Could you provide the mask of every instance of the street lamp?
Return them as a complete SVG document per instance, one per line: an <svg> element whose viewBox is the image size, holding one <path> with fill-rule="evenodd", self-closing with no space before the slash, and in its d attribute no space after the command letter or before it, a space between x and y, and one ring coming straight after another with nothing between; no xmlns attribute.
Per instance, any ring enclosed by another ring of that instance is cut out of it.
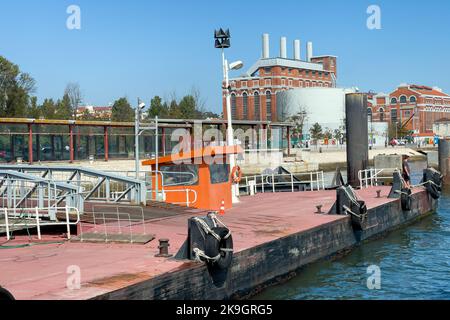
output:
<svg viewBox="0 0 450 320"><path fill-rule="evenodd" d="M225 85L223 89L225 89L227 121L227 146L234 146L234 140L232 124L231 99L231 90L229 82L229 70L237 70L241 69L244 65L242 61L236 61L229 64L225 57L225 53L224 49L231 47L230 40L231 37L229 29L225 30L221 28L214 31L215 44L215 48L222 50L222 56L223 74ZM232 186L232 203L239 203L238 194L238 187ZM231 154L229 160L230 168L234 168L236 162L235 155Z"/></svg>
<svg viewBox="0 0 450 320"><path fill-rule="evenodd" d="M139 153L139 146L140 126L140 120L142 112L146 105L138 97L138 105L135 111L135 165L136 179L140 179L140 172Z"/></svg>

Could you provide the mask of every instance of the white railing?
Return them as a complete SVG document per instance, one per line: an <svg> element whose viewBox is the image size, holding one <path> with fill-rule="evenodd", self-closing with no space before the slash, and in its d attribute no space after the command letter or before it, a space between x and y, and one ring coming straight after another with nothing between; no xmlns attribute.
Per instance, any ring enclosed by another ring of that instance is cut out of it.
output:
<svg viewBox="0 0 450 320"><path fill-rule="evenodd" d="M378 186L380 182L392 180L392 172L398 171L398 169L390 168L392 169L380 169L372 168L370 169L362 170L358 172L358 178L360 182L360 188L362 189L371 187ZM383 176L381 174L389 171L389 175Z"/></svg>
<svg viewBox="0 0 450 320"><path fill-rule="evenodd" d="M51 208L57 211L64 211L66 221L64 222L42 220L42 218L48 218L48 214L42 212L49 210L46 208L39 208L28 208L12 209L4 208L0 212L4 217L5 223L0 225L0 227L5 228L7 240L11 239L10 230L15 227L26 227L37 228L38 239L41 240L41 227L46 226L67 226L67 239L71 240L71 235L70 226L77 225L80 223L80 214L78 209L74 207L69 207ZM76 212L76 222L70 222L70 214Z"/></svg>
<svg viewBox="0 0 450 320"><path fill-rule="evenodd" d="M277 189L277 186L290 186L291 192L295 192L296 186L309 184L310 188L310 191L316 191L325 190L325 183L324 174L323 170L318 172L312 172L295 174L268 174L249 176L243 177L244 186L242 184L238 187L245 188L248 194L256 193L256 190L250 191L250 188L260 188L263 193L270 192L275 193ZM276 178L287 178L286 181L275 182ZM303 176L307 178L303 180L298 178Z"/></svg>
<svg viewBox="0 0 450 320"><path fill-rule="evenodd" d="M180 202L170 202L170 203L178 205L185 205L186 207L190 207L196 203L198 199L198 195L196 191L195 190L186 188L187 189L166 190L168 189L161 190L161 193L163 201L166 202L168 192L169 193L184 193L186 198L185 199L187 200ZM193 194L193 198L191 201L191 194ZM156 191L150 190L148 192L154 192Z"/></svg>

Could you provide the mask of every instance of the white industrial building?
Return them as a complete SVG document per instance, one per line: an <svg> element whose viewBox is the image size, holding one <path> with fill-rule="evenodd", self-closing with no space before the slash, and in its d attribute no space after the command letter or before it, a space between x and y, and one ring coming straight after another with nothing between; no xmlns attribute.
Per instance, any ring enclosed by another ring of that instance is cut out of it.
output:
<svg viewBox="0 0 450 320"><path fill-rule="evenodd" d="M315 123L319 123L323 129L328 128L331 130L338 129L344 125L345 115L345 95L356 91L352 89L332 88L300 88L281 92L277 94L278 117L279 121L286 121L293 116L306 111L306 118L304 128L304 132L309 132L309 130Z"/></svg>
<svg viewBox="0 0 450 320"><path fill-rule="evenodd" d="M329 129L332 133L336 129L342 129L345 125L345 98L346 94L356 92L357 89L331 88L299 88L284 91L277 93L277 114L279 121L288 121L291 117L304 112L306 116L303 129L304 133L309 134L310 129L315 123L319 123L324 131ZM373 147L384 146L387 138L388 126L388 122L379 122L377 123L369 122L369 142Z"/></svg>

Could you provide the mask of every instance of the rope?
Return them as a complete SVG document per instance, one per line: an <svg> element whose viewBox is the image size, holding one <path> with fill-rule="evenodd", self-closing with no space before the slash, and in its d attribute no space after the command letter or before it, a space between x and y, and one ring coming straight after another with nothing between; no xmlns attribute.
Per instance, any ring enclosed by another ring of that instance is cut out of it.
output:
<svg viewBox="0 0 450 320"><path fill-rule="evenodd" d="M210 257L205 254L204 251L201 250L197 248L194 248L193 250L195 254L196 258L194 259L200 262L202 262L203 261L199 258L203 258L209 261L213 261L214 262L218 261L221 257L221 255L219 254L215 257Z"/></svg>
<svg viewBox="0 0 450 320"><path fill-rule="evenodd" d="M194 218L195 223L196 222L202 227L206 234L211 234L216 240L221 241L221 237L214 232L208 225L206 222L199 218Z"/></svg>
<svg viewBox="0 0 450 320"><path fill-rule="evenodd" d="M440 185L436 184L434 181L430 180L425 182L424 182L417 185L412 186L412 188L414 188L424 186L428 184L431 184L437 187L440 187Z"/></svg>
<svg viewBox="0 0 450 320"><path fill-rule="evenodd" d="M356 194L353 189L349 185L348 189L347 187L344 187L344 190L348 197L352 203L358 206L360 205L358 201L357 200L358 198ZM350 193L349 191L350 189Z"/></svg>
<svg viewBox="0 0 450 320"><path fill-rule="evenodd" d="M226 240L227 239L231 236L231 232L229 228L218 218L216 214L212 213L209 214L209 215L213 222L215 226L220 225L228 230L228 234L222 238Z"/></svg>

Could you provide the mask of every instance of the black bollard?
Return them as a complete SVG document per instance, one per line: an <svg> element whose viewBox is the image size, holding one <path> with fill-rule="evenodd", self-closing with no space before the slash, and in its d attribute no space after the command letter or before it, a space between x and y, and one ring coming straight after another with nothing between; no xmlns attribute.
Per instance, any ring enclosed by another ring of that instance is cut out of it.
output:
<svg viewBox="0 0 450 320"><path fill-rule="evenodd" d="M161 239L159 240L160 244L158 247L160 251L159 254L156 255L156 257L164 257L169 258L167 257L172 257L171 253L170 255L169 252L170 243L169 245L169 239Z"/></svg>
<svg viewBox="0 0 450 320"><path fill-rule="evenodd" d="M358 178L358 171L368 169L369 154L368 149L368 102L366 94L358 93L346 94L346 126L347 148L347 160L348 182L352 187L357 188L360 186Z"/></svg>

